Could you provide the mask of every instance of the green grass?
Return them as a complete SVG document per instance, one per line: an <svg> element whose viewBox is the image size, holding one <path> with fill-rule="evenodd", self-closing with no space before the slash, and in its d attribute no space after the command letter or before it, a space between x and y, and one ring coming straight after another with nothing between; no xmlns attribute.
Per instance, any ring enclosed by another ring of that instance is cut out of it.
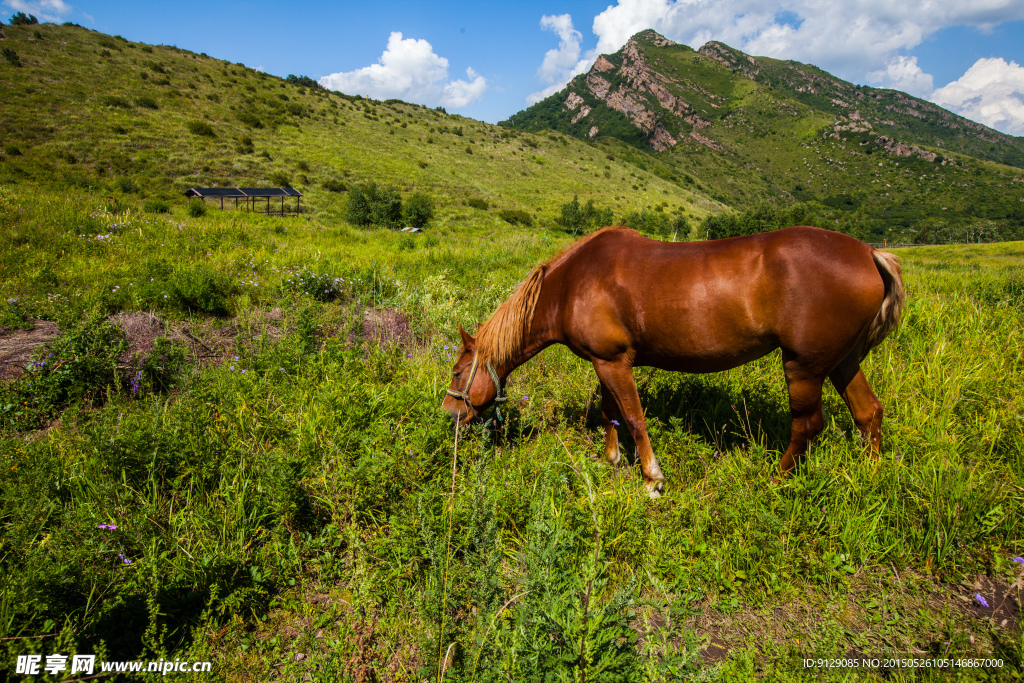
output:
<svg viewBox="0 0 1024 683"><path fill-rule="evenodd" d="M778 355L707 377L636 370L653 444L668 479L664 498L650 502L634 465L616 471L596 461L603 451L596 376L564 347L551 348L512 375L504 435L494 439L477 428L457 434L437 406L448 384L458 326L484 320L534 265L571 243L567 231L549 228L573 195L619 214L687 214L695 232L700 220L724 209L695 187L689 195L659 175L662 163L620 143L592 146L558 136L513 133L417 107L320 95L241 67L161 46L143 46L75 28L42 25L43 42L5 26L25 66L0 83L7 109L0 203L0 322L6 342L48 319L62 326L62 337L36 352L33 370L0 384L0 674L11 678L17 654L96 653L99 659L211 659L218 680L518 680L865 680L865 673L804 668L803 658L821 656L998 657L1001 670L893 671L889 680L1014 680L1024 663L1024 636L1011 605L1020 605L1024 458L1021 242L901 250L910 305L902 325L863 365L886 410L881 459L868 458L839 396L825 391L826 428L795 475L778 481L774 467L789 438L787 400ZM191 217L176 191L193 185L258 183L276 172L307 176L305 217L281 218L210 208ZM347 194L322 187L327 179L350 186L371 182L432 196L436 210L423 236L347 224ZM116 322L149 311L167 325L150 353L131 356ZM61 80L45 70L58 44L83 76ZM42 105L53 87L77 105L74 111ZM206 121L216 136L193 135L187 121ZM174 97L152 83L160 77L184 87ZM105 74L116 92L88 91ZM249 125L235 112L251 97ZM102 104L109 93L135 106Z"/></svg>
<svg viewBox="0 0 1024 683"><path fill-rule="evenodd" d="M533 265L569 242L564 232L533 228L437 227L433 241L411 241L387 231L214 210L192 219L176 203L169 214L107 213L86 191L30 192L20 184L2 193L4 291L18 296L19 319L51 318L71 327L88 312L154 310L171 324L232 338L223 363L149 366L140 388L133 392L134 370L121 370L90 395L51 398L55 410L26 431L7 431L0 474L3 575L0 634L9 656L31 652L99 652L107 658L212 658L219 677L258 681L277 671L284 679L357 680L369 670L400 680L436 679L446 660L445 680L531 679L541 671L594 680L806 680L822 675L801 665L804 656L909 653L1001 656L1012 671L1024 653L1019 626L972 602L976 591L994 606L1024 568L1009 560L1024 553L1021 533L1024 431L1021 415L1020 243L902 250L910 305L903 326L869 357L864 369L887 410L881 460L867 458L838 395L825 394L826 426L797 475L778 481L773 470L789 436L785 389L777 354L729 372L701 377L637 370L654 446L669 481L665 498L649 502L633 466L617 471L596 462L603 448L594 371L562 348L553 348L512 375L506 434L496 441L473 429L460 435L453 482L454 432L437 406L447 382L457 325L484 319ZM410 334L382 348L364 336L366 312L394 309L410 320ZM6 396L33 396L26 376L6 385ZM713 644L726 652L711 664L699 654ZM903 671L895 680L939 680ZM960 671L958 678L983 680L984 671ZM222 309L202 311L201 301L220 301Z"/></svg>

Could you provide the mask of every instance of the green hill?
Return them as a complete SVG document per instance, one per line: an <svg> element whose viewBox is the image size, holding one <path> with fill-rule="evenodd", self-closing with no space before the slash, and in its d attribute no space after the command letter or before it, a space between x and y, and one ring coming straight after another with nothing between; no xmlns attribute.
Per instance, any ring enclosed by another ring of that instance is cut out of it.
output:
<svg viewBox="0 0 1024 683"><path fill-rule="evenodd" d="M326 91L307 78L281 79L249 68L169 46L149 46L77 27L46 24L37 26L3 26L6 59L0 65L0 183L34 182L60 190L72 187L128 200L150 198L180 201L185 189L195 186L275 186L289 183L302 190L314 215L334 222L345 213L345 188L370 181L407 191L424 190L437 201L441 220L467 225L494 225L500 210L526 211L541 224L552 221L561 204L578 194L582 202L592 198L618 215L667 200L673 209L697 218L725 209L695 188L681 188L651 172L620 161L611 166L609 152L564 136L526 134L394 100L383 102ZM487 202L488 211L466 207L469 199Z"/></svg>
<svg viewBox="0 0 1024 683"><path fill-rule="evenodd" d="M508 128L535 131L550 129L597 142L613 137L643 152L650 169L682 186L699 188L726 205L746 208L764 200L808 202L859 236L890 237L911 241L953 226L983 225L990 232L1019 238L1024 228L1024 141L993 130L901 92L852 85L810 65L749 56L715 41L696 51L649 30L635 35L618 53L601 56L588 73L577 76L560 92L502 122Z"/></svg>

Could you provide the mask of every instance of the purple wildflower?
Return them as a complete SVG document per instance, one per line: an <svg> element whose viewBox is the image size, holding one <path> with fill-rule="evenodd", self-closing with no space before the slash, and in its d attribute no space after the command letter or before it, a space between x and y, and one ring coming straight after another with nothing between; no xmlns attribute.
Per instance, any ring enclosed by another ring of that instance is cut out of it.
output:
<svg viewBox="0 0 1024 683"><path fill-rule="evenodd" d="M119 553L118 556L123 562L125 565L129 565L133 562L132 561L125 557L123 554Z"/></svg>
<svg viewBox="0 0 1024 683"><path fill-rule="evenodd" d="M100 524L96 527L101 530L115 530L119 527L113 524Z"/></svg>
<svg viewBox="0 0 1024 683"><path fill-rule="evenodd" d="M615 426L620 426L620 423L616 420L612 419L611 421L610 419L610 423Z"/></svg>
<svg viewBox="0 0 1024 683"><path fill-rule="evenodd" d="M1012 562L1013 562L1024 565L1024 557L1017 556L1019 557L1016 557L1012 558Z"/></svg>
<svg viewBox="0 0 1024 683"><path fill-rule="evenodd" d="M978 604L988 609L989 605L984 597L980 593L976 593L974 597Z"/></svg>

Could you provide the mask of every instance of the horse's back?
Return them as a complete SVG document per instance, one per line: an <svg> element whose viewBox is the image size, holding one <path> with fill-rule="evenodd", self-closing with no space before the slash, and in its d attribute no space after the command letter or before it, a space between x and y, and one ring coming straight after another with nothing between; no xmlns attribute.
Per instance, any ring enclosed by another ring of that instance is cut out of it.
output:
<svg viewBox="0 0 1024 683"><path fill-rule="evenodd" d="M850 344L867 328L881 304L884 288L868 245L843 234L801 225L763 234L703 242L673 243L651 240L629 230L606 230L592 238L560 264L567 298L566 330L586 354L601 356L628 351L637 363L695 372L719 370L743 364L778 347L794 349Z"/></svg>

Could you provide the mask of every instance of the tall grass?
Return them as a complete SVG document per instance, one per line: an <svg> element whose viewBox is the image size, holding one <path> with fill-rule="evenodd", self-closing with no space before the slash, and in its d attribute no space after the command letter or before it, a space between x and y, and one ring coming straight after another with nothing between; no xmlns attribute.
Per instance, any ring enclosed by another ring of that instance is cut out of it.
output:
<svg viewBox="0 0 1024 683"><path fill-rule="evenodd" d="M473 428L456 437L437 405L447 385L458 325L485 319L533 265L567 243L565 234L539 229L448 228L406 250L393 233L214 211L203 217L105 209L87 194L26 193L17 188L0 193L4 298L19 298L26 320L51 317L74 335L89 311L99 320L119 311L152 310L173 325L209 324L235 336L223 363L160 366L175 376L134 389L127 376L108 377L93 395L54 395L37 430L9 429L0 442L0 667L12 667L16 654L94 652L104 658L212 658L222 677L345 680L629 680L799 680L801 658L814 655L921 653L1003 657L1007 671L1021 666L1024 644L1003 610L980 608L975 592L995 606L1020 575L1024 426L1021 407L1022 346L1018 243L902 251L910 304L904 323L863 365L886 410L881 458L869 458L839 397L825 390L826 427L794 477L775 479L775 465L788 440L788 406L778 354L728 372L696 377L638 368L636 374L655 450L668 479L666 497L649 502L634 465L615 470L603 465L597 385L592 369L560 346L547 351L511 376L505 432L493 439ZM407 317L411 332L381 344L364 329L368 314L388 309ZM710 664L712 644L726 654Z"/></svg>

